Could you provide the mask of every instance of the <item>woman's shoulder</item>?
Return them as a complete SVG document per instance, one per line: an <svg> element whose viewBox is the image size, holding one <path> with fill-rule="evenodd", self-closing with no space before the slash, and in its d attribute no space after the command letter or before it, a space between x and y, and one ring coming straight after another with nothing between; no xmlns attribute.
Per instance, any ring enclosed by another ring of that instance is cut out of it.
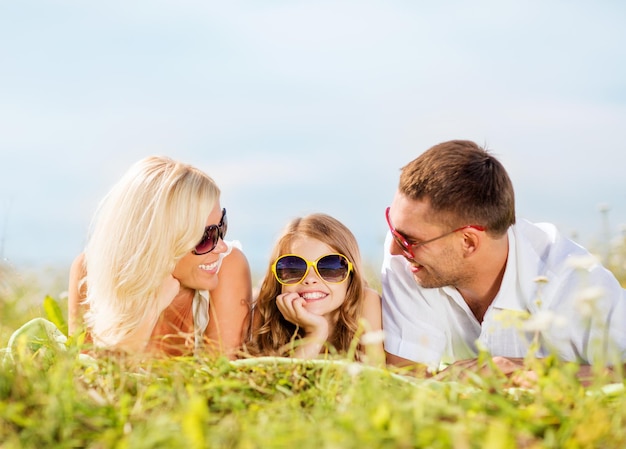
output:
<svg viewBox="0 0 626 449"><path fill-rule="evenodd" d="M219 280L217 287L210 292L212 298L223 297L232 298L233 296L245 298L249 303L251 295L251 271L247 257L239 247L232 247L229 253L222 258L218 276Z"/></svg>
<svg viewBox="0 0 626 449"><path fill-rule="evenodd" d="M232 270L240 270L242 269L249 270L249 263L247 258L245 254L242 250L240 246L233 245L229 248L229 252L224 256L220 269L221 270L231 271Z"/></svg>
<svg viewBox="0 0 626 449"><path fill-rule="evenodd" d="M77 272L86 273L85 262L85 254L86 253L82 252L81 253L77 255L74 259L71 264L70 269L73 272Z"/></svg>
<svg viewBox="0 0 626 449"><path fill-rule="evenodd" d="M73 261L70 266L69 275L69 286L70 292L73 288L78 295L85 295L84 286L82 283L87 275L87 271L85 261L85 253L80 253Z"/></svg>

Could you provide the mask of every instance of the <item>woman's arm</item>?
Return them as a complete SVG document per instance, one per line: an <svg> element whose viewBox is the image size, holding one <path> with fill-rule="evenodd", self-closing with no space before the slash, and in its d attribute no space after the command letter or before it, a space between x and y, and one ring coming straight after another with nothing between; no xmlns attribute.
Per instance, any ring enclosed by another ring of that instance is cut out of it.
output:
<svg viewBox="0 0 626 449"><path fill-rule="evenodd" d="M231 358L236 357L236 353L243 345L244 332L249 326L250 310L252 297L251 274L249 264L243 252L237 248L233 248L231 253L223 259L218 276L219 280L217 287L210 291L209 315L210 319L205 334L209 339L217 344L217 350Z"/></svg>
<svg viewBox="0 0 626 449"><path fill-rule="evenodd" d="M83 316L88 306L82 304L86 296L86 286L80 284L86 275L86 269L84 265L84 254L80 253L74 260L71 265L70 269L68 289L68 332L70 336L84 328Z"/></svg>

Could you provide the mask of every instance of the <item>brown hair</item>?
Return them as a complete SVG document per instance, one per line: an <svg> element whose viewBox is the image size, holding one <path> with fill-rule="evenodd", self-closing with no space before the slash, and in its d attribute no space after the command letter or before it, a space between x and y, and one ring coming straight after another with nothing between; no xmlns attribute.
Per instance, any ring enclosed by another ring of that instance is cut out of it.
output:
<svg viewBox="0 0 626 449"><path fill-rule="evenodd" d="M256 355L285 355L293 349L289 343L295 339L304 337L301 329L285 319L277 308L275 299L282 292L282 286L275 278L271 270L271 265L279 256L290 253L293 242L300 237L310 237L325 243L335 251L344 255L352 262L354 269L350 276L345 300L338 310L338 320L333 334L329 336L328 343L338 351L347 351L358 328L358 318L361 314L362 300L366 283L363 274L360 253L356 239L350 230L336 219L325 214L317 213L294 219L289 223L276 243L254 307L254 328L247 348L250 353Z"/></svg>
<svg viewBox="0 0 626 449"><path fill-rule="evenodd" d="M485 226L488 231L497 235L503 234L515 221L514 190L510 179L504 167L494 156L474 142L463 140L453 140L435 145L402 168L398 189L400 193L414 200L428 200L433 211L446 224L454 227L472 224Z"/></svg>

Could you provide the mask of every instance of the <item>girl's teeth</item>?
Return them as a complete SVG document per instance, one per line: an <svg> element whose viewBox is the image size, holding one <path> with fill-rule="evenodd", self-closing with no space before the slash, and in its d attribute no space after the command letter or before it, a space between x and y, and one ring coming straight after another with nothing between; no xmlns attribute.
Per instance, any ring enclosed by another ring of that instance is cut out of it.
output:
<svg viewBox="0 0 626 449"><path fill-rule="evenodd" d="M310 293L304 293L300 296L306 300L320 299L321 298L327 295L321 292L312 292Z"/></svg>

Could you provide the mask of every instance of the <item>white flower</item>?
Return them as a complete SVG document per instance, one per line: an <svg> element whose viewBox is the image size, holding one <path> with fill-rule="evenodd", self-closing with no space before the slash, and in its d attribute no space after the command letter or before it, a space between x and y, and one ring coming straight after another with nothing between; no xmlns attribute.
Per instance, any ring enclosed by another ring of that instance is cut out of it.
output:
<svg viewBox="0 0 626 449"><path fill-rule="evenodd" d="M531 315L529 319L525 321L522 327L525 331L534 332L544 332L554 327L563 327L567 324L565 318L549 310L541 310Z"/></svg>
<svg viewBox="0 0 626 449"><path fill-rule="evenodd" d="M369 345L383 343L384 341L384 333L381 329L377 331L372 331L364 333L361 338L361 343L364 345Z"/></svg>
<svg viewBox="0 0 626 449"><path fill-rule="evenodd" d="M509 310L502 310L494 313L494 320L500 322L503 327L510 327L519 329L525 321L529 318L529 314L527 311Z"/></svg>
<svg viewBox="0 0 626 449"><path fill-rule="evenodd" d="M576 307L580 314L584 317L592 317L595 307L595 302L599 299L604 296L605 292L603 288L595 286L583 289L577 296L575 302Z"/></svg>
<svg viewBox="0 0 626 449"><path fill-rule="evenodd" d="M568 259L567 264L573 268L586 271L590 269L595 265L599 263L598 257L589 254L581 256L570 256Z"/></svg>
<svg viewBox="0 0 626 449"><path fill-rule="evenodd" d="M348 373L351 377L355 377L360 374L363 370L363 366L361 364L357 363L351 363L347 365L346 369Z"/></svg>

